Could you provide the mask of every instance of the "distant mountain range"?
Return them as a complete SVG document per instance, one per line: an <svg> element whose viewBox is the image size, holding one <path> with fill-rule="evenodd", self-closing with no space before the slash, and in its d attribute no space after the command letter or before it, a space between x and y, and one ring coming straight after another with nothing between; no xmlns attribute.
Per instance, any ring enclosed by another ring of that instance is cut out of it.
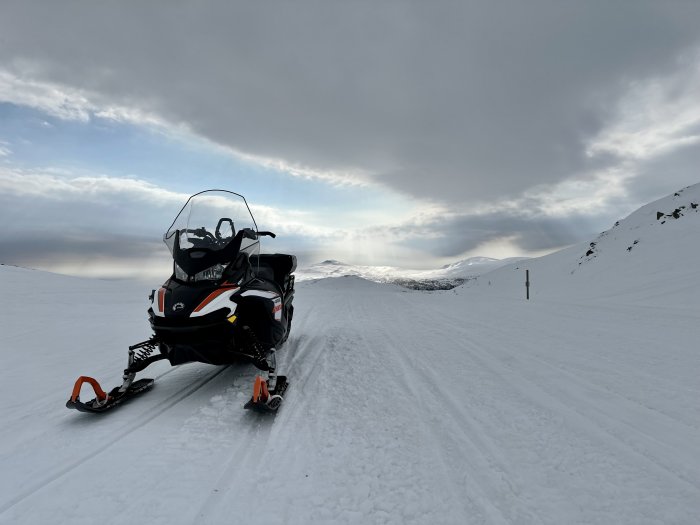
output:
<svg viewBox="0 0 700 525"><path fill-rule="evenodd" d="M415 289L450 289L466 283L471 288L487 287L490 293L524 294L526 269L530 271L532 297L558 294L567 289L579 296L612 297L619 293L627 294L635 289L648 300L655 298L661 302L667 293L674 293L677 298L683 296L689 301L700 292L687 286L688 279L697 273L700 256L700 183L683 189L643 206L590 240L539 258L512 258L500 260L486 257L471 257L436 269L426 270L412 270L389 266L367 266L347 264L336 260L328 260L297 270L298 280L305 280L347 276L356 276L370 281L396 284ZM657 282L658 289L654 293L649 285ZM665 289L673 281L673 290Z"/></svg>
<svg viewBox="0 0 700 525"><path fill-rule="evenodd" d="M472 257L449 264L437 269L421 270L414 270L389 266L375 266L353 265L331 259L303 268L297 269L297 280L306 280L348 276L357 276L370 281L397 284L414 289L450 289L476 277L505 265L524 259L522 258L512 258L500 260L486 257Z"/></svg>

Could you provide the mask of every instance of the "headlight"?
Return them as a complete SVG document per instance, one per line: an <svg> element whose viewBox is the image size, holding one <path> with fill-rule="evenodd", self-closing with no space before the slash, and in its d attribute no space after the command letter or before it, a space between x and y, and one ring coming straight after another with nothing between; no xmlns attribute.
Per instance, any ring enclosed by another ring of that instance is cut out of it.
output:
<svg viewBox="0 0 700 525"><path fill-rule="evenodd" d="M194 275L193 280L195 281L199 281L220 280L227 265L217 264ZM175 277L179 280L184 281L188 281L189 277L187 273L175 263L174 265L175 273Z"/></svg>
<svg viewBox="0 0 700 525"><path fill-rule="evenodd" d="M221 278L226 267L226 265L220 264L215 265L206 269L199 273L195 274L194 279L196 281L213 280L217 280Z"/></svg>

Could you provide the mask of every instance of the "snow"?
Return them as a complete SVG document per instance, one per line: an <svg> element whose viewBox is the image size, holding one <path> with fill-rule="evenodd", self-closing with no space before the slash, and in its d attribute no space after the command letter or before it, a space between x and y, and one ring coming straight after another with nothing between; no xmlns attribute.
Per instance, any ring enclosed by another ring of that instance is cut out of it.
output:
<svg viewBox="0 0 700 525"><path fill-rule="evenodd" d="M107 388L119 383L127 346L150 336L145 314L149 290L137 283L86 280L0 265L0 349L3 363L0 380L0 523L279 523L616 524L697 523L700 512L700 355L698 348L699 243L700 215L691 204L700 202L700 186L695 186L640 209L597 238L592 255L589 242L540 259L513 262L446 292L420 292L350 276L298 282L292 335L279 356L279 367L292 381L285 401L275 417L243 411L256 372L250 366L154 365L141 376L156 377L154 390L108 414L94 415L65 410L64 404L77 375L92 374ZM531 301L525 300L524 269L531 270ZM683 215L656 220L656 211L671 214L682 205Z"/></svg>

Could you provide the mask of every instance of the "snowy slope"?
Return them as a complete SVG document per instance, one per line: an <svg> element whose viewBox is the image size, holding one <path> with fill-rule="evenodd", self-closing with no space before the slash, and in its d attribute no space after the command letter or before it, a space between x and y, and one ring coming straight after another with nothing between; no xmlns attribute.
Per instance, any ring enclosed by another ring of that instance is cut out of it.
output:
<svg viewBox="0 0 700 525"><path fill-rule="evenodd" d="M696 308L700 305L700 198L700 184L684 189L642 207L590 241L566 249L548 256L515 263L483 275L468 284L476 289L490 288L486 292L521 296L525 295L525 268L530 270L532 298L558 298L608 300Z"/></svg>
<svg viewBox="0 0 700 525"><path fill-rule="evenodd" d="M293 334L279 356L280 367L293 381L284 404L275 418L243 411L255 375L252 367L191 364L173 368L161 361L148 370L157 380L154 390L102 418L63 408L74 378L81 373L94 374L105 386L118 383L128 345L149 336L145 314L147 289L135 284L83 280L0 266L0 349L3 365L0 371L0 523L431 523L536 523L695 524L700 513L700 363L697 298L700 276L691 263L700 253L698 216L694 210L661 225L655 211L673 212L679 203L696 202L696 187L637 211L595 242L597 257L585 256L589 244L531 262L534 298L525 302L521 263L497 270L451 292L424 293L350 277L298 283Z"/></svg>

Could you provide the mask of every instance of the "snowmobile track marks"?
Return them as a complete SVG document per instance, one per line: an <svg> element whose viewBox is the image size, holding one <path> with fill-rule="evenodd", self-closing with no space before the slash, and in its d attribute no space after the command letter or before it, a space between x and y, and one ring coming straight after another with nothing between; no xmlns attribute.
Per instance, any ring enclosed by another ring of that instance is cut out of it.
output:
<svg viewBox="0 0 700 525"><path fill-rule="evenodd" d="M566 388L562 388L561 384L536 380L533 367L512 351L501 349L501 355L507 357L509 364L494 364L493 358L484 348L472 343L464 328L458 328L459 331L465 331L464 336L469 343L469 351L475 360L485 369L500 373L509 372L509 381L513 387L530 396L531 400L543 408L558 414L571 425L579 428L582 433L605 444L620 457L628 457L634 462L641 460L650 470L665 478L668 484L679 483L694 491L700 488L698 481L670 466L670 460L663 460L663 451L658 452L658 458L651 452L656 444L653 437L639 430L638 425L630 425L627 421L619 419L607 404L599 405L591 403L591 392L598 395L614 397L625 408L619 413L632 413L637 403L618 394L606 390L603 386L585 379L532 353L528 354L528 359L552 371L554 375L566 376L567 384ZM621 438L622 435L634 435L637 445L630 444L630 440ZM480 323L480 327L496 332L495 328L485 323ZM676 422L666 419L665 426L670 426ZM537 397L532 397L533 393L538 393Z"/></svg>
<svg viewBox="0 0 700 525"><path fill-rule="evenodd" d="M228 457L211 487L209 496L202 501L192 520L192 524L221 523L222 519L218 514L222 504L231 493L231 487L236 487L240 476L246 471L245 464L258 462L265 453L272 433L274 429L275 415L270 416L253 411L242 410L239 423L250 423L241 425L236 437L238 441Z"/></svg>
<svg viewBox="0 0 700 525"><path fill-rule="evenodd" d="M630 462L623 464L645 465L647 470L664 479L664 486L674 486L683 491L697 491L697 481L682 475L652 453L646 453L619 436L619 429L624 427L635 432L636 439L653 445L653 438L606 413L609 409L605 406L592 405L589 391L605 393L601 386L571 374L531 352L527 354L528 359L539 364L534 368L528 361L494 341L494 348L500 348L498 356L473 341L465 327L458 327L457 331L462 333L466 343L465 348L479 368L495 375L507 376L509 385L514 392L518 392L527 403L541 411L556 415L570 427L578 430L580 437L598 445L593 450L599 451L602 458L611 457ZM564 375L568 380L565 388L558 382L538 380L537 375L542 369L542 365L555 372L551 377ZM497 333L496 327L482 322L478 327Z"/></svg>
<svg viewBox="0 0 700 525"><path fill-rule="evenodd" d="M128 425L120 432L111 439L103 442L101 446L79 459L72 462L38 482L23 492L12 498L0 506L0 516L29 497L71 472L85 463L105 452L108 448L121 440L128 435L144 426L199 390L230 367L225 365L209 375L203 380L198 381L171 398L164 400L148 409L140 418ZM172 368L155 378L159 379L177 368Z"/></svg>

